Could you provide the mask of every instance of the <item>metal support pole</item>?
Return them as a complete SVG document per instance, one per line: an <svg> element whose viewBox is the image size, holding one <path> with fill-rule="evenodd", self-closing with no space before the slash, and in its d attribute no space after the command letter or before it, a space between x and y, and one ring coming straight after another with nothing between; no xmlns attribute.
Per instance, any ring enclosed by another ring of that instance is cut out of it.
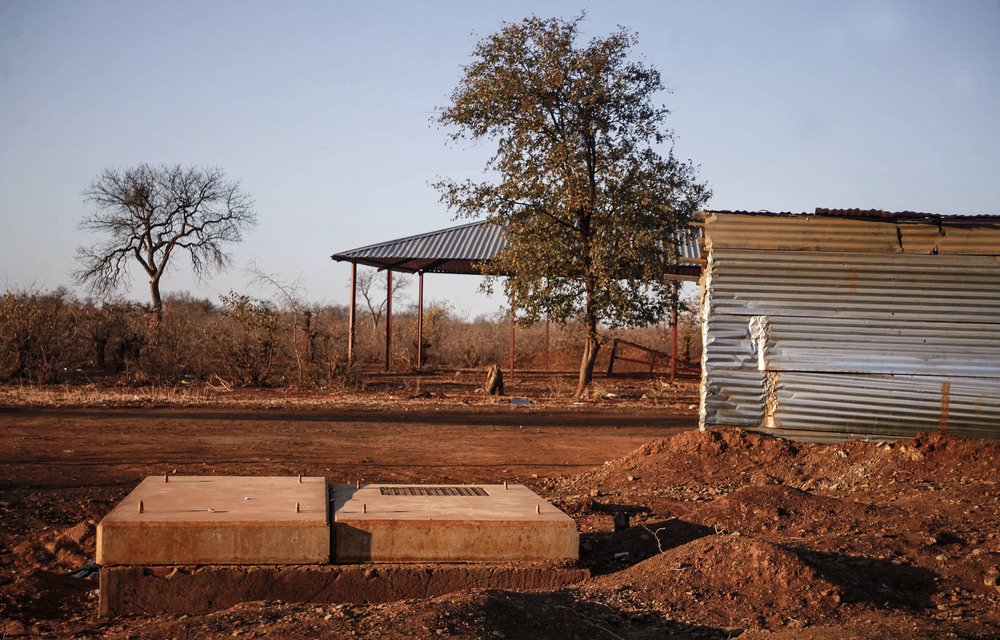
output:
<svg viewBox="0 0 1000 640"><path fill-rule="evenodd" d="M678 346L678 291L676 280L673 285L673 290L671 314L671 342L672 346L671 357L671 373L670 382L673 383L676 381Z"/></svg>
<svg viewBox="0 0 1000 640"><path fill-rule="evenodd" d="M357 263L352 261L351 266L351 298L349 319L348 362L349 365L354 363L356 338L356 319Z"/></svg>
<svg viewBox="0 0 1000 640"><path fill-rule="evenodd" d="M387 269L387 279L386 324L385 353L385 372L388 373L391 369L391 338L392 316L392 271Z"/></svg>
<svg viewBox="0 0 1000 640"><path fill-rule="evenodd" d="M550 314L546 313L545 324L545 363L546 371L550 371L550 320L549 315Z"/></svg>
<svg viewBox="0 0 1000 640"><path fill-rule="evenodd" d="M515 298L513 294L511 296L510 321L510 382L513 383L514 375L515 341L515 331L514 316Z"/></svg>
<svg viewBox="0 0 1000 640"><path fill-rule="evenodd" d="M419 372L422 368L423 354L423 318L424 314L423 309L423 279L424 275L422 271L418 275L418 309L417 332L417 369Z"/></svg>

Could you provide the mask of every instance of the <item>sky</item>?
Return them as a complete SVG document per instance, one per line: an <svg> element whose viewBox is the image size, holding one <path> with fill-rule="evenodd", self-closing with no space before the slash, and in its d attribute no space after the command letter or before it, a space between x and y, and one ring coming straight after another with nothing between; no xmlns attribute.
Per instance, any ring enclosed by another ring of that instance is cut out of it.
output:
<svg viewBox="0 0 1000 640"><path fill-rule="evenodd" d="M246 272L250 264L284 282L296 281L310 303L348 303L350 265L330 260L332 253L459 224L430 185L443 177L478 177L491 150L488 144L455 145L434 121L435 110L446 106L477 41L526 15L572 19L585 10L584 37L604 37L621 25L638 34L633 57L659 69L669 90L656 98L672 112L666 124L675 132L674 155L693 161L714 192L711 209L811 212L818 207L1000 215L1000 0L784 2L725 0L579 2L358 1L107 1L3 0L0 4L0 290L78 288L71 279L77 249L98 239L77 229L81 218L92 211L80 194L104 168L149 164L219 166L255 198L260 225L231 249L232 269L199 282L185 261L177 261L162 283L164 294L184 292L215 301L229 290L270 298ZM460 315L494 314L505 300L478 293L479 277L427 275L424 300L449 303ZM144 301L149 286L137 268L125 296Z"/></svg>

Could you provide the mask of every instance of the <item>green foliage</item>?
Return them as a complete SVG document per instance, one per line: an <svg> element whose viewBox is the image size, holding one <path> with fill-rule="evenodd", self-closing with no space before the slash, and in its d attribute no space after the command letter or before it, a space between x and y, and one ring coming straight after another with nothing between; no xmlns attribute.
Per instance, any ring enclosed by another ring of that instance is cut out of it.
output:
<svg viewBox="0 0 1000 640"><path fill-rule="evenodd" d="M464 217L482 217L505 228L507 246L485 270L490 291L497 277L506 276L504 287L523 321L532 322L547 312L557 323L576 317L586 324L588 349L581 375L589 379L599 343L598 325L631 326L660 321L669 307L669 283L664 276L676 263L675 237L711 195L706 185L697 181L694 167L656 149L673 135L662 126L669 111L653 103L653 96L664 88L657 70L627 59L636 37L624 30L578 45L580 18L570 22L530 17L480 41L452 98L453 104L439 112L439 123L457 128L452 140L465 138L494 140L498 148L485 169L499 178L494 181L439 182L443 202Z"/></svg>
<svg viewBox="0 0 1000 640"><path fill-rule="evenodd" d="M522 318L531 322L547 311L558 322L592 310L613 325L635 325L658 321L667 309L665 274L675 263L674 235L707 200L711 192L696 180L693 166L659 154L653 146L672 137L662 126L668 111L653 104L652 96L663 88L658 71L626 58L636 39L624 30L577 46L579 19L571 22L531 17L480 41L449 106L440 113L440 123L456 126L455 140L467 136L497 141L497 152L485 167L499 176L498 182L440 182L444 202L465 217L484 217L505 228L508 246L486 271L493 276L509 276L504 285Z"/></svg>

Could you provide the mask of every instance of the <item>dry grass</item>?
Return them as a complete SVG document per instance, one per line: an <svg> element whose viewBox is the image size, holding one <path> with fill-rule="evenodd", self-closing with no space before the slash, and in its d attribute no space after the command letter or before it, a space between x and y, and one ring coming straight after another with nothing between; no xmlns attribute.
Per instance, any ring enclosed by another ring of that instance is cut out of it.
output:
<svg viewBox="0 0 1000 640"><path fill-rule="evenodd" d="M285 389L226 389L222 387L196 386L171 386L153 385L141 387L111 387L89 384L55 386L9 385L0 386L0 406L11 407L129 407L144 406L199 407L208 406L254 408L284 407L293 405L306 407L332 404L352 404L361 402L362 398L370 404L380 394L368 394L348 391L328 392L318 391L303 393Z"/></svg>
<svg viewBox="0 0 1000 640"><path fill-rule="evenodd" d="M94 383L71 385L0 384L0 407L211 407L257 409L338 407L355 406L375 407L404 401L409 405L434 404L456 404L486 406L509 406L511 398L527 398L537 406L569 403L577 381L573 373L518 372L513 382L507 381L508 397L491 397L483 394L484 373L478 370L450 370L433 373L363 374L354 385L331 389L284 387L262 388L239 388L220 380L187 385L155 385L132 386ZM589 402L642 405L694 401L697 380L686 380L671 389L656 379L626 379L601 377L595 380Z"/></svg>

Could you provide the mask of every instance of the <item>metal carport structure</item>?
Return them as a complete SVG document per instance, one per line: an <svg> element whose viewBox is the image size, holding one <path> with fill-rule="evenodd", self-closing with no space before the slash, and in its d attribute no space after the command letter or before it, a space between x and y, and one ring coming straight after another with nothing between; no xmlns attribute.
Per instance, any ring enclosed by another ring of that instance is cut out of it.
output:
<svg viewBox="0 0 1000 640"><path fill-rule="evenodd" d="M477 265L490 262L506 245L502 227L481 221L471 223L383 242L333 254L332 260L351 263L351 296L348 351L349 362L354 362L357 280L357 264L387 270L386 342L385 371L391 369L391 300L393 271L418 274L417 368L422 365L423 327L423 275L427 273L482 275ZM703 263L701 227L695 223L688 232L680 234L678 245L679 260L675 270L670 275L673 279L698 281ZM673 348L672 359L676 361L676 304L672 314ZM511 313L511 375L513 371L514 325Z"/></svg>

